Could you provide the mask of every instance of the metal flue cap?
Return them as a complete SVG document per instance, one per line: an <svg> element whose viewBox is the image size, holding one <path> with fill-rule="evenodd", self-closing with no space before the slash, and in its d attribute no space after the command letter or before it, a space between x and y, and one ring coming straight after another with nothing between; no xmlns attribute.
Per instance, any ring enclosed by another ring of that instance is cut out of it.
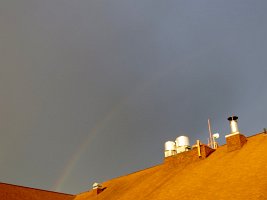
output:
<svg viewBox="0 0 267 200"><path fill-rule="evenodd" d="M99 183L95 182L92 186L93 189L102 188L102 185Z"/></svg>
<svg viewBox="0 0 267 200"><path fill-rule="evenodd" d="M237 120L239 118L236 116L232 116L227 119L230 121Z"/></svg>

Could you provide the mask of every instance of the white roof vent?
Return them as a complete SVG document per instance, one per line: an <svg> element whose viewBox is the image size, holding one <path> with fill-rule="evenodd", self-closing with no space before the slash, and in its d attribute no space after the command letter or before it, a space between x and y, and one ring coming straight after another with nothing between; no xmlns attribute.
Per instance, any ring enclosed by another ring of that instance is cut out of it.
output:
<svg viewBox="0 0 267 200"><path fill-rule="evenodd" d="M101 189L102 187L103 186L99 183L97 183L95 182L92 186L93 189Z"/></svg>
<svg viewBox="0 0 267 200"><path fill-rule="evenodd" d="M190 146L189 139L187 136L180 136L176 138L175 143L176 141L176 146L179 147L186 146Z"/></svg>
<svg viewBox="0 0 267 200"><path fill-rule="evenodd" d="M190 149L190 145L189 138L186 136L181 136L177 137L175 141L176 145L176 153L181 153L185 151L188 151Z"/></svg>
<svg viewBox="0 0 267 200"><path fill-rule="evenodd" d="M176 146L175 142L171 141L167 141L166 143L165 141L165 157L167 157L172 156L176 154Z"/></svg>

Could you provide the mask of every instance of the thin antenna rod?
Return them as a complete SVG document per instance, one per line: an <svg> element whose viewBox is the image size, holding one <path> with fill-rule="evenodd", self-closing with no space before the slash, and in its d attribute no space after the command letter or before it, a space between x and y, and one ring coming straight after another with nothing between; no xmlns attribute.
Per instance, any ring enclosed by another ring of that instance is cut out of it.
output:
<svg viewBox="0 0 267 200"><path fill-rule="evenodd" d="M210 123L210 119L208 119L208 126L210 137L210 147L213 148L214 148L214 144L213 146L214 142L212 136L211 126Z"/></svg>

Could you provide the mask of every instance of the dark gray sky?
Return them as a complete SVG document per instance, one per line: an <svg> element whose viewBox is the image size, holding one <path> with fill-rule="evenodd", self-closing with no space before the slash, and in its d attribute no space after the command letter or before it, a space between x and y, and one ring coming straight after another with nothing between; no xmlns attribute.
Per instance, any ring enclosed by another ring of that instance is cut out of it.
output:
<svg viewBox="0 0 267 200"><path fill-rule="evenodd" d="M229 1L197 0L193 1L131 0L45 0L1 0L0 5L0 173L0 181L15 184L69 193L78 193L89 189L94 181L100 182L161 163L163 158L163 146L165 141L174 139L180 135L189 135L192 145L197 138L207 143L207 118L211 119L213 131L221 133L220 144L225 143L224 135L229 132L227 117L233 114L239 115L239 129L246 135L251 135L261 131L267 124L267 95L266 91L267 59L267 2L258 0L252 1L241 0Z"/></svg>

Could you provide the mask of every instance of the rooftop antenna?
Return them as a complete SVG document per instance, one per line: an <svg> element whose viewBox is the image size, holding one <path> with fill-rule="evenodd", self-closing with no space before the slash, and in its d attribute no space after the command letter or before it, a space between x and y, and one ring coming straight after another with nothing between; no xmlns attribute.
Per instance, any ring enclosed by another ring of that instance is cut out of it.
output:
<svg viewBox="0 0 267 200"><path fill-rule="evenodd" d="M215 140L219 138L219 133L215 133L211 136L213 136L213 140L214 144L213 142L214 149L217 149L218 147L218 142Z"/></svg>
<svg viewBox="0 0 267 200"><path fill-rule="evenodd" d="M214 148L214 140L212 136L211 126L210 123L210 119L208 119L208 123L209 135L210 135L209 140L209 144L211 145L208 145L212 148Z"/></svg>

